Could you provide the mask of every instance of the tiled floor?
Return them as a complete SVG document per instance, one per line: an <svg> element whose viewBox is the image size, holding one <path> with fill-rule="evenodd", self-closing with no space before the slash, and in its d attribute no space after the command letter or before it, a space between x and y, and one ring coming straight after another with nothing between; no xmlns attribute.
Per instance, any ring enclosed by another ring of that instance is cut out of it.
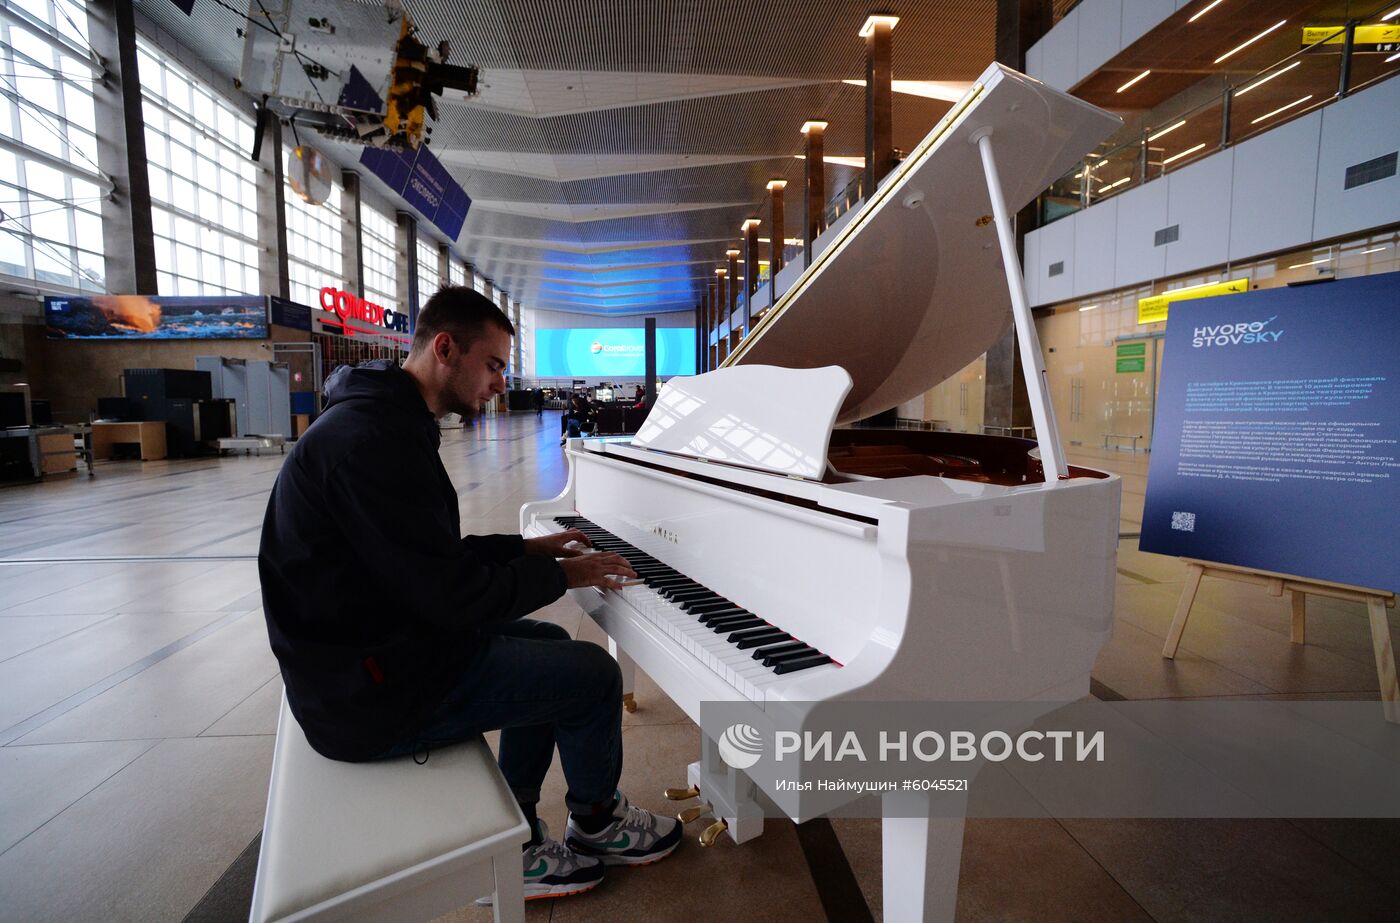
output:
<svg viewBox="0 0 1400 923"><path fill-rule="evenodd" d="M99 465L97 478L76 477L0 490L0 903L3 920L181 920L260 830L280 687L263 628L253 561L264 504L283 457L271 456ZM1395 919L1389 886L1400 863L1400 841L1391 822L971 820L967 824L958 907L959 920L1158 920ZM1277 695L1283 692L1374 699L1377 686L1364 614L1359 607L1325 600L1311 603L1308 646L1289 644L1286 605L1250 587L1207 580L1178 658L1165 662L1159 654L1184 573L1180 562L1140 552L1133 537L1120 544L1116 627L1093 672L1101 686L1127 698ZM764 836L750 844L702 850L689 841L675 858L649 868L618 871L591 896L530 906L530 920L820 919L824 911L793 825L771 821ZM566 477L553 418L488 419L480 428L446 434L443 456L457 486L463 521L472 531L513 531L520 503L557 493ZM694 725L643 676L637 693L644 707L626 718L624 788L641 805L663 810L662 788L679 783L698 746ZM879 822L840 820L832 823L868 905L881 918ZM1111 468L1124 476L1122 531L1139 530L1147 457L1091 450L1072 457L1079 464ZM560 601L543 613L586 640L602 635L570 601ZM555 770L547 785L542 816L562 830L562 780ZM452 919L488 919L487 912L469 907Z"/></svg>

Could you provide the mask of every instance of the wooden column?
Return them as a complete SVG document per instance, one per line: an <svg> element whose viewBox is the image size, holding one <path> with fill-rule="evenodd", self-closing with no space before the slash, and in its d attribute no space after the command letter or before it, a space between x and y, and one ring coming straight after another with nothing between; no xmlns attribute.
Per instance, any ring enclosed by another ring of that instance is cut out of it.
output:
<svg viewBox="0 0 1400 923"><path fill-rule="evenodd" d="M813 243L822 230L821 224L825 203L824 133L829 123L823 121L807 121L801 129L806 137L805 169L806 193L804 200L804 253L805 265L810 266L813 258Z"/></svg>
<svg viewBox="0 0 1400 923"><path fill-rule="evenodd" d="M899 17L875 13L869 17L859 33L866 41L866 136L864 198L869 199L873 194L880 180L893 169L891 52L891 34Z"/></svg>
<svg viewBox="0 0 1400 923"><path fill-rule="evenodd" d="M776 300L776 282L777 276L783 265L783 257L785 245L784 206L784 191L787 181L780 179L773 179L766 185L770 195L770 273L769 304L770 308Z"/></svg>
<svg viewBox="0 0 1400 923"><path fill-rule="evenodd" d="M758 289L760 276L758 236L761 220L752 218L746 220L742 226L745 236L744 258L745 262L745 291L746 295L743 316L743 333L746 337L751 329L754 297Z"/></svg>
<svg viewBox="0 0 1400 923"><path fill-rule="evenodd" d="M742 329L737 311L738 304L739 282L739 262L740 250L736 248L730 248L725 252L728 259L728 271L726 276L727 294L727 310L730 323L730 332L729 336L731 348L737 342L736 331L742 336Z"/></svg>
<svg viewBox="0 0 1400 923"><path fill-rule="evenodd" d="M1033 425L1024 373L1018 358L1019 348L1014 330L1008 330L1002 339L993 344L986 353L986 369L984 383L984 425L1008 427ZM1024 72L1026 51L1048 31L1053 21L1052 0L997 0L996 61ZM1022 249L1022 240L1026 231L1035 227L1037 204L1033 202L1018 214L1015 221L1018 251Z"/></svg>

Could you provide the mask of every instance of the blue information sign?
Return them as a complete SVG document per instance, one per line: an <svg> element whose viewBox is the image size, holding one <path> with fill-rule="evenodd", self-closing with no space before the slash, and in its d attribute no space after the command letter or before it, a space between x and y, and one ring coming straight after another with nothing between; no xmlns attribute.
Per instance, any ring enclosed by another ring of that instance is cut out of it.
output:
<svg viewBox="0 0 1400 923"><path fill-rule="evenodd" d="M1396 513L1400 508L1400 272L1299 287L1274 289L1173 304L1168 322L1140 545L1144 550L1371 588L1400 590L1400 541L1396 541Z"/></svg>

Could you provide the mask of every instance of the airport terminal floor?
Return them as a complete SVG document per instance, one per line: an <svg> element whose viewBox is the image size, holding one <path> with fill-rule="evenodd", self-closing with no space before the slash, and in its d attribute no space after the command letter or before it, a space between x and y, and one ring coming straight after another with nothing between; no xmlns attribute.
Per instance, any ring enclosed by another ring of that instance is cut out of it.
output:
<svg viewBox="0 0 1400 923"><path fill-rule="evenodd" d="M229 921L247 919L281 687L261 614L255 556L267 494L285 457L268 455L98 464L94 479L76 475L0 491L0 920ZM1395 918L1394 871L1400 867L1400 824L1383 820L970 820L966 826L957 920L1379 920ZM1092 691L1099 698L1287 697L1375 699L1379 693L1362 606L1317 598L1312 607L1307 646L1289 644L1287 604L1248 586L1216 580L1203 583L1192 625L1174 662L1160 654L1186 568L1177 560L1139 552L1135 537L1119 544L1115 627L1094 668ZM699 848L692 834L668 860L645 868L615 868L591 894L528 905L528 920L882 920L879 821L837 820L802 825L770 820L763 836L747 844ZM445 431L441 453L458 492L464 528L471 532L514 531L521 503L557 494L568 474L553 415L489 416L473 429ZM664 788L684 784L685 765L697 757L697 728L647 680L638 677L638 711L625 716L623 791L646 808L665 811ZM1146 472L1145 454L1077 450L1070 460L1123 474L1122 533L1138 532ZM602 634L567 597L542 613L579 637L602 642ZM540 815L557 831L564 828L563 783L556 764L547 782ZM443 919L487 920L490 910L470 906Z"/></svg>

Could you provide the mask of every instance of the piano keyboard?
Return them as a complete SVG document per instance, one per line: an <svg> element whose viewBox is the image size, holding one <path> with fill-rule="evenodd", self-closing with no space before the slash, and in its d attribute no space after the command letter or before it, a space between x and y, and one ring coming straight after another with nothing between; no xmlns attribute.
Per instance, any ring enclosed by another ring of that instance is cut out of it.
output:
<svg viewBox="0 0 1400 923"><path fill-rule="evenodd" d="M581 530L597 550L621 554L646 586L620 587L620 591L656 624L733 685L751 696L762 700L762 689L774 678L836 663L829 656L607 531L580 515L556 516L554 520L561 528Z"/></svg>

